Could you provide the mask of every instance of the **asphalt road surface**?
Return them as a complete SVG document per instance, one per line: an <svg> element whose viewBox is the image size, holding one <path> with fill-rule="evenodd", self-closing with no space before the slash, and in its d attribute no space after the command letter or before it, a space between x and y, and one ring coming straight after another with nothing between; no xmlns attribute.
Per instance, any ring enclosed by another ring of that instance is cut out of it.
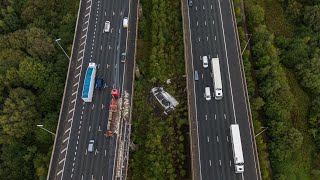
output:
<svg viewBox="0 0 320 180"><path fill-rule="evenodd" d="M231 12L230 1L208 0L198 0L193 2L193 6L189 8L190 30L190 36L192 48L192 58L193 70L199 71L199 81L194 81L195 87L195 94L196 114L198 125L198 135L200 154L200 179L204 180L208 179L225 180L241 180L239 179L254 180L259 179L258 171L255 154L253 138L248 113L245 94L245 87L241 69L239 51L237 48L237 44L233 19ZM230 140L230 132L229 128L231 124L239 124L245 163L244 168L244 173L236 174L233 162L232 146ZM211 58L219 56L222 80L223 96L222 100L215 100L213 96L214 91L211 64ZM206 101L204 97L205 87L210 87L212 98L210 101ZM209 56L209 68L203 68L202 56Z"/></svg>
<svg viewBox="0 0 320 180"><path fill-rule="evenodd" d="M128 74L133 72L133 58L135 44L134 43L135 33L128 41L128 28L124 28L122 24L124 17L129 17L129 12L130 0L86 0L81 2L81 9L79 15L75 41L74 48L73 56L76 62L71 62L69 76L71 85L67 85L65 92L64 99L69 105L63 105L67 110L65 118L62 114L55 143L55 147L48 175L48 179L74 179L78 180L87 179L113 179L114 177L117 142L117 135L110 137L103 136L107 129L109 104L111 99L111 89L117 88L121 94L124 88L128 88L131 94L132 80L132 75ZM93 100L89 103L84 103L81 97L85 73L90 61L97 64L97 70L96 77L100 78L104 78L104 88L100 90L95 89L93 93ZM127 59L131 61L130 63L120 63L120 57L123 52L127 52ZM87 152L89 140L94 140L94 152ZM111 28L109 32L103 32L105 21L110 21ZM129 20L129 27L135 25L135 19ZM128 76L129 80L125 80L125 74L126 70ZM67 88L71 86L72 91ZM131 32L136 33L135 29Z"/></svg>

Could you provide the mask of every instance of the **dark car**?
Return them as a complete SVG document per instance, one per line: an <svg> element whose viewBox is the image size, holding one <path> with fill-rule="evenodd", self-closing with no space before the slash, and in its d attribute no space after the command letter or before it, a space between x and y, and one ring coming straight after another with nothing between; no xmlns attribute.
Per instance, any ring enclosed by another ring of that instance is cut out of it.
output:
<svg viewBox="0 0 320 180"><path fill-rule="evenodd" d="M122 53L121 56L121 61L123 64L126 60L126 53Z"/></svg>
<svg viewBox="0 0 320 180"><path fill-rule="evenodd" d="M188 0L188 3L190 7L194 4L193 3L192 0Z"/></svg>
<svg viewBox="0 0 320 180"><path fill-rule="evenodd" d="M104 79L102 78L97 78L96 81L96 88L98 89L102 89L104 84Z"/></svg>

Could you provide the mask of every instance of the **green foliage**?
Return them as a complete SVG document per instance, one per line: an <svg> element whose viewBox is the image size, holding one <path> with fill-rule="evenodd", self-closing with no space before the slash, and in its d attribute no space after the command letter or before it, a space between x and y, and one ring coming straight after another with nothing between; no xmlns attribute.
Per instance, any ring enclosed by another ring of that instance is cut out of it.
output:
<svg viewBox="0 0 320 180"><path fill-rule="evenodd" d="M162 1L154 0L141 0L143 15L139 24L139 37L138 42L137 63L142 75L139 79L135 81L135 91L133 105L133 130L131 138L137 149L131 152L131 156L129 166L130 179L186 179L189 174L186 170L186 147L188 135L186 136L188 122L187 118L187 114L186 94L181 87L186 87L185 80L182 76L185 72L184 67L184 60L181 18L179 1L172 1L166 0ZM176 110L170 112L168 116L160 116L163 109L156 106L159 104L150 102L148 97L150 89L159 84L165 87L163 88L176 98L180 103ZM170 78L173 82L169 85L165 85L164 81ZM176 71L171 71L173 66Z"/></svg>
<svg viewBox="0 0 320 180"><path fill-rule="evenodd" d="M38 62L34 59L26 59L20 63L19 70L18 74L23 83L28 86L32 86L35 88L43 88L46 86L46 82L48 79L50 71L42 64Z"/></svg>
<svg viewBox="0 0 320 180"><path fill-rule="evenodd" d="M303 15L304 16L303 19L305 24L314 31L317 32L319 32L320 30L320 5L316 5L312 6L309 6L305 7Z"/></svg>
<svg viewBox="0 0 320 180"><path fill-rule="evenodd" d="M252 5L254 6L249 6L249 8L247 10L247 17L246 15L248 26L251 27L257 27L258 25L263 24L265 16L264 14L265 14L264 10L261 6L257 5Z"/></svg>
<svg viewBox="0 0 320 180"><path fill-rule="evenodd" d="M316 61L308 61L311 52L317 54L315 50L310 49L311 39L313 44L317 44L317 39L308 34L309 30L301 29L305 35L304 37L287 39L277 37L280 35L289 35L289 33L281 33L281 31L275 31L275 24L268 18L272 16L276 19L275 15L281 18L275 21L284 23L277 28L285 28L287 27L284 15L279 9L271 13L273 9L271 4L273 1L265 1L251 2L247 6L247 12L251 12L256 3L263 5L266 15L266 22L267 26L263 25L263 20L253 26L253 15L258 13L254 12L250 15L246 14L249 22L248 24L252 35L251 45L253 60L254 75L257 79L258 90L256 95L262 98L250 98L255 125L258 118L262 118L264 123L268 126L268 151L269 149L273 176L274 179L309 179L311 157L313 148L312 143L308 134L308 128L305 121L308 111L308 101L303 99L303 94L295 84L288 80L288 74L279 62L280 59L287 67L293 68L297 67L299 73L303 74L302 78L307 78L311 79L309 84L305 83L303 79L301 82L309 87L316 88L317 81L312 79L316 79L318 71L314 70L317 68ZM264 163L265 151L261 151L263 145L257 140L260 161L263 178L270 179L267 172L268 164ZM296 4L295 8L301 10L299 4L292 1L288 3L292 5ZM315 137L318 132L316 127L310 131ZM312 120L313 124L317 127L317 118L314 116ZM302 15L297 11L292 13L299 17ZM275 46L274 38L281 49ZM319 168L314 168L315 175ZM262 109L259 114L255 111ZM269 32L276 32L276 36ZM292 28L293 24L288 24ZM288 6L286 9L293 8ZM266 6L269 3L271 6ZM301 146L304 142L304 147ZM301 20L296 19L297 22ZM314 55L315 59L318 58Z"/></svg>
<svg viewBox="0 0 320 180"><path fill-rule="evenodd" d="M281 58L282 62L287 66L285 67L293 68L298 64L307 60L308 58L308 51L309 47L308 46L308 42L310 38L307 37L303 39L293 39L286 44L287 45L282 45Z"/></svg>
<svg viewBox="0 0 320 180"><path fill-rule="evenodd" d="M3 145L1 149L1 153L0 160L1 158L0 171L0 175L4 180L19 179L31 180L35 179L32 168L33 168L32 161L30 161L30 160L34 154L34 151L30 151L26 145L24 145L23 141L18 141L12 143Z"/></svg>
<svg viewBox="0 0 320 180"><path fill-rule="evenodd" d="M320 92L320 55L318 53L314 55L312 59L310 59L310 60L298 65L297 68L299 72L300 76L302 80L302 84L309 89L315 94L319 94Z"/></svg>
<svg viewBox="0 0 320 180"><path fill-rule="evenodd" d="M34 123L36 116L37 112L35 106L35 97L33 93L28 90L22 88L18 88L11 91L9 96L6 100L4 104L3 113L0 117L0 123L2 127L3 132L9 135L14 137L21 138L24 136L34 128Z"/></svg>
<svg viewBox="0 0 320 180"><path fill-rule="evenodd" d="M54 131L56 127L61 103L62 95L68 64L64 55L60 50L56 51L53 39L57 37L63 38L61 42L70 52L79 1L47 0L4 0L0 2L0 73L0 141L1 147L0 158L0 173L1 179L45 179L46 176L52 149L51 149L54 139L51 134L46 133L35 126L36 124L40 123L45 125L47 129Z"/></svg>

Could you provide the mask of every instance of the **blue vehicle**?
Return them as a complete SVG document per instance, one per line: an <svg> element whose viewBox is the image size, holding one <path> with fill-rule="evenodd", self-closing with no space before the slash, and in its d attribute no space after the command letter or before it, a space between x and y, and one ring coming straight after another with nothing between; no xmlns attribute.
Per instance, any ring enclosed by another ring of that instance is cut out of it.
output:
<svg viewBox="0 0 320 180"><path fill-rule="evenodd" d="M81 96L85 103L86 102L90 102L92 101L94 86L94 82L96 74L96 64L94 63L89 63L89 65L86 71L84 82L82 94L82 96Z"/></svg>
<svg viewBox="0 0 320 180"><path fill-rule="evenodd" d="M102 78L98 78L96 79L96 83L95 87L98 89L102 89L104 84L104 79Z"/></svg>

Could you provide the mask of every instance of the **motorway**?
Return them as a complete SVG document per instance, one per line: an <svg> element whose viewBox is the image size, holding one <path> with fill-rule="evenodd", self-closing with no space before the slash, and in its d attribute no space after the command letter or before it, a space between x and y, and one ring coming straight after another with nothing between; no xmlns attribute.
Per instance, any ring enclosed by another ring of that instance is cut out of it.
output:
<svg viewBox="0 0 320 180"><path fill-rule="evenodd" d="M66 85L63 103L61 111L55 144L48 175L48 179L102 179L113 179L115 176L116 152L118 144L117 139L117 133L112 137L103 136L107 129L109 104L111 99L111 90L114 88L118 89L120 95L125 90L131 94L132 92L132 78L134 58L134 52L135 26L136 22L135 19L130 20L129 10L131 1L138 3L134 0L82 0L76 30L75 42L71 58L68 79L71 83ZM85 74L89 62L93 62L97 64L97 72L96 77L104 78L104 88L101 90L95 89L93 95L93 99L91 103L84 103L81 97ZM127 60L130 63L120 63L120 56L122 52L127 52ZM90 140L95 140L94 147L94 152L87 152L88 144ZM110 32L103 32L105 21L110 21L111 27ZM129 17L129 28L123 28L122 23L124 17ZM120 129L119 132L126 133L127 132ZM130 129L126 122L125 128ZM137 10L132 10L134 15ZM136 3L133 7L137 7ZM66 111L65 116L63 111Z"/></svg>
<svg viewBox="0 0 320 180"><path fill-rule="evenodd" d="M200 179L204 180L208 179L227 180L241 179L252 180L260 179L259 170L255 153L255 149L249 116L249 112L245 94L245 87L241 65L239 50L237 46L236 32L232 15L230 1L226 0L215 0L211 1L207 0L198 0L193 2L193 6L189 7L188 16L189 16L192 65L192 71L198 70L199 74L199 80L194 82L194 97L197 126L198 139L200 159L199 158L200 171ZM221 71L223 91L224 97L220 100L215 100L213 96L209 102L204 99L204 91L205 87L209 86L213 95L213 80L211 76L212 72L210 62L208 68L203 68L202 59L205 54L211 60L212 57L219 57ZM234 169L232 149L230 138L230 125L235 123L239 124L245 163L244 168L244 173L236 174Z"/></svg>

